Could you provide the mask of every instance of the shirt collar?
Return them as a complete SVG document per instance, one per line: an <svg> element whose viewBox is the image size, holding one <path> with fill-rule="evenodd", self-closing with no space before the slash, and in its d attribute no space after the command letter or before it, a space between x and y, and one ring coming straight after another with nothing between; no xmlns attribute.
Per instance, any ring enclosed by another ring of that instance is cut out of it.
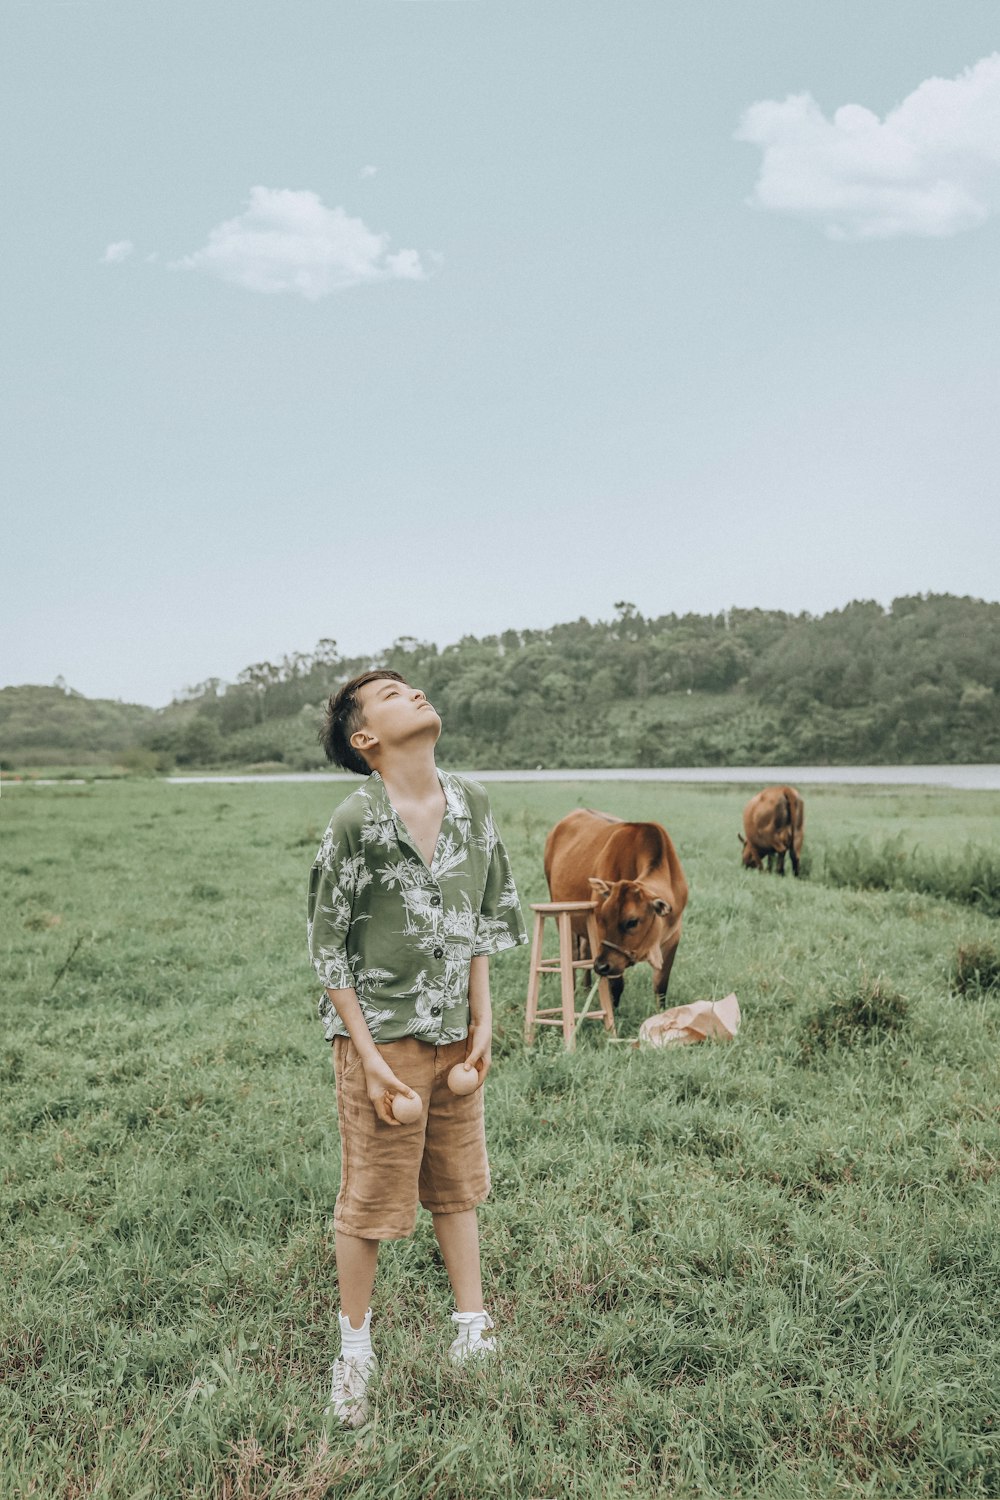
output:
<svg viewBox="0 0 1000 1500"><path fill-rule="evenodd" d="M434 768L446 797L446 807L443 824L450 818L463 842L468 842L471 831L471 814L463 792L453 777L439 768ZM377 769L369 773L367 790L371 801L375 821L392 823L399 833L402 827L391 802L383 779Z"/></svg>

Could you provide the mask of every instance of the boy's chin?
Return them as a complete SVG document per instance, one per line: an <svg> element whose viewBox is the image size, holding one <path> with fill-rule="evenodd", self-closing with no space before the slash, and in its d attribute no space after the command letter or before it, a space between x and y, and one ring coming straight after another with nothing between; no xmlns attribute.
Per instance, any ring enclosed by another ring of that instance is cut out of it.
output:
<svg viewBox="0 0 1000 1500"><path fill-rule="evenodd" d="M418 744L429 740L432 744L437 742L443 726L440 719L435 710L421 715L423 722L416 725L411 733L401 744Z"/></svg>

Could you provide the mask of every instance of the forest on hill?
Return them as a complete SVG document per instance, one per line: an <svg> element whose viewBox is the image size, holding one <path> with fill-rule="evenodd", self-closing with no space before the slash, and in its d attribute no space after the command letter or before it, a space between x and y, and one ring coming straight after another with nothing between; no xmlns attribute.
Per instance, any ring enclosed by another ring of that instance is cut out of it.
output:
<svg viewBox="0 0 1000 1500"><path fill-rule="evenodd" d="M424 691L443 716L439 763L456 767L712 766L724 764L986 762L1000 761L1000 604L946 594L896 598L889 607L863 600L822 615L736 608L715 615L645 615L623 600L610 621L576 621L461 640L444 648L406 636L370 656L343 657L333 639L320 640L314 651L249 665L232 684L215 677L195 685L162 710L81 698L65 688L10 688L0 691L0 751L6 765L118 755L138 770L274 763L298 770L328 768L316 738L323 701L347 677L373 666L391 666Z"/></svg>
<svg viewBox="0 0 1000 1500"><path fill-rule="evenodd" d="M159 722L157 709L105 699L90 699L58 680L51 686L25 685L0 688L0 766L7 770L16 764L66 764L82 758L97 761L108 760L141 741L143 735L153 731Z"/></svg>

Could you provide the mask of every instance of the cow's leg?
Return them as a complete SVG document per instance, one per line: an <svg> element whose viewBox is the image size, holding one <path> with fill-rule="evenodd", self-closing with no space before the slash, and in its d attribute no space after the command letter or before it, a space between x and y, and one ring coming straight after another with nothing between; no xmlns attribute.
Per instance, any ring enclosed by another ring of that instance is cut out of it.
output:
<svg viewBox="0 0 1000 1500"><path fill-rule="evenodd" d="M573 943L574 960L580 960L590 957L589 942L584 934L575 933ZM593 982L590 968L575 971L576 974L583 974L584 988L588 993Z"/></svg>
<svg viewBox="0 0 1000 1500"><path fill-rule="evenodd" d="M784 876L785 870L785 861L786 851L783 849L777 852L777 874L780 876Z"/></svg>
<svg viewBox="0 0 1000 1500"><path fill-rule="evenodd" d="M790 847L789 851L792 865L793 875L797 878L800 873L800 863L799 852L793 843Z"/></svg>
<svg viewBox="0 0 1000 1500"><path fill-rule="evenodd" d="M679 943L675 943L663 956L661 967L654 971L654 990L658 1008L663 1009L670 975Z"/></svg>
<svg viewBox="0 0 1000 1500"><path fill-rule="evenodd" d="M621 976L609 979L609 983L613 1005L617 1009L624 989L624 980Z"/></svg>
<svg viewBox="0 0 1000 1500"><path fill-rule="evenodd" d="M774 861L774 855L773 850L769 850L766 856L766 869L768 873L773 873ZM765 867L763 861L761 867L762 871Z"/></svg>

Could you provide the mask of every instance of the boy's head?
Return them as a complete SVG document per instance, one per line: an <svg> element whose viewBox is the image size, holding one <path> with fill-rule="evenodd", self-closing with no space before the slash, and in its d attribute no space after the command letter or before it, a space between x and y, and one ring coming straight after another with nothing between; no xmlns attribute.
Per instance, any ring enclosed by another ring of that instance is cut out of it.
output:
<svg viewBox="0 0 1000 1500"><path fill-rule="evenodd" d="M375 669L355 677L343 685L327 702L319 737L329 760L359 775L368 775L380 762L385 751L403 747L416 737L433 736L432 743L440 736L441 720L421 690L409 686L401 675L391 670Z"/></svg>

